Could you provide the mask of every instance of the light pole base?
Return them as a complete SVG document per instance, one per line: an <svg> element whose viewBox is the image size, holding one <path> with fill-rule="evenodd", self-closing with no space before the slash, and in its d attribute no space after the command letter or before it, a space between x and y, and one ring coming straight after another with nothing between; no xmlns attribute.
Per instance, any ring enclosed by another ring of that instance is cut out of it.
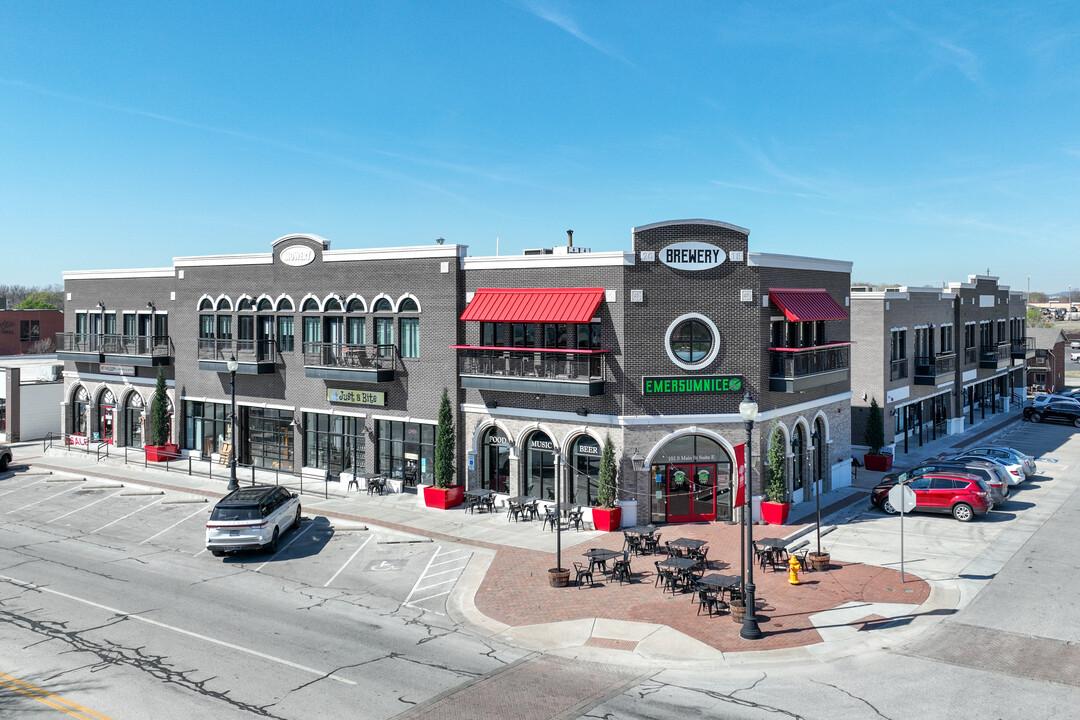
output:
<svg viewBox="0 0 1080 720"><path fill-rule="evenodd" d="M743 624L739 634L741 638L749 640L758 640L763 638L763 634L757 622L756 618L747 613L744 617Z"/></svg>

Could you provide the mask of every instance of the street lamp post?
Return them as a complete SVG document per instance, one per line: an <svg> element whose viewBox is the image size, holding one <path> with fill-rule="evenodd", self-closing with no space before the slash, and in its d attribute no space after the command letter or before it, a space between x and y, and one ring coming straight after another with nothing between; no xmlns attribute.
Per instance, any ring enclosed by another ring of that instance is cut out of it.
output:
<svg viewBox="0 0 1080 720"><path fill-rule="evenodd" d="M227 362L227 368L230 374L230 391L231 399L230 430L232 445L230 456L230 478L227 490L231 492L239 488L236 474L237 450L236 415L236 402L235 379L238 363L234 355Z"/></svg>
<svg viewBox="0 0 1080 720"><path fill-rule="evenodd" d="M758 412L758 406L748 391L739 407L746 432L746 492L747 506L744 510L744 521L746 538L743 555L743 570L745 579L744 592L745 612L740 636L745 639L755 640L764 637L757 623L755 608L756 603L753 576L753 559L752 486L752 431Z"/></svg>
<svg viewBox="0 0 1080 720"><path fill-rule="evenodd" d="M820 505L821 479L819 470L815 461L812 464L814 475L814 489L816 508L817 548L816 552L821 555L820 530L821 526ZM816 428L811 435L811 439L814 449L815 459L820 451L818 444L821 438Z"/></svg>

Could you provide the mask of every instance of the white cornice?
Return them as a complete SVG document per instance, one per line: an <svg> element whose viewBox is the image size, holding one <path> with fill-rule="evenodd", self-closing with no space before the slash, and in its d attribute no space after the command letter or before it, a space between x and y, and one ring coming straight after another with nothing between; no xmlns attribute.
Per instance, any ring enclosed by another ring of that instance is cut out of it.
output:
<svg viewBox="0 0 1080 720"><path fill-rule="evenodd" d="M463 270L474 270L586 267L613 266L631 266L635 264L635 252L611 251L609 252L596 252L559 255L528 255L465 257L463 261Z"/></svg>
<svg viewBox="0 0 1080 720"><path fill-rule="evenodd" d="M460 407L462 412L489 415L496 417L513 417L540 420L570 422L577 424L622 426L691 425L737 424L741 427L744 421L739 413L623 416L591 413L583 417L574 412L558 412L527 408L500 407L489 409L485 405L464 403ZM815 400L766 411L759 413L756 422L763 422L793 414L804 413L808 410L851 399L851 391Z"/></svg>
<svg viewBox="0 0 1080 720"><path fill-rule="evenodd" d="M295 240L308 240L318 242L322 244L324 250L328 250L330 246L330 241L317 235L305 233L296 233L283 236L279 238L271 243L273 248L282 243Z"/></svg>
<svg viewBox="0 0 1080 720"><path fill-rule="evenodd" d="M62 276L64 280L90 280L113 279L144 278L159 278L172 277L174 273L173 267L164 268L119 269L63 271Z"/></svg>
<svg viewBox="0 0 1080 720"><path fill-rule="evenodd" d="M683 219L677 220L662 221L632 228L631 231L634 234L656 228L677 225L704 225L725 228L747 235L751 232L748 229L728 223L713 220L703 219Z"/></svg>
<svg viewBox="0 0 1080 720"><path fill-rule="evenodd" d="M794 269L844 273L850 274L853 265L852 261L846 261L788 255L754 252L749 252L747 266L755 266L785 269Z"/></svg>
<svg viewBox="0 0 1080 720"><path fill-rule="evenodd" d="M432 245L401 247L328 250L323 253L323 262L329 262L396 260L409 260L427 258L442 258L465 257L469 246L453 244L451 245Z"/></svg>
<svg viewBox="0 0 1080 720"><path fill-rule="evenodd" d="M267 265L273 263L273 253L253 253L249 254L235 254L177 257L173 257L174 267L197 267L231 265Z"/></svg>

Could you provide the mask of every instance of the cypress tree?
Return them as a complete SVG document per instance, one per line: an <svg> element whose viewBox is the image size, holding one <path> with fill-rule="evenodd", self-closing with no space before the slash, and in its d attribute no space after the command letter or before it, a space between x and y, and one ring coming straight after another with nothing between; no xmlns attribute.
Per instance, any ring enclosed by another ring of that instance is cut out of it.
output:
<svg viewBox="0 0 1080 720"><path fill-rule="evenodd" d="M883 412L881 407L877 403L874 397L870 404L867 422L865 439L871 455L879 455L884 444L884 431Z"/></svg>
<svg viewBox="0 0 1080 720"><path fill-rule="evenodd" d="M168 423L166 383L163 368L159 367L153 400L151 408L151 444L155 446L165 445L168 441Z"/></svg>
<svg viewBox="0 0 1080 720"><path fill-rule="evenodd" d="M439 410L436 436L434 462L434 472L435 486L439 488L447 488L454 485L455 466L454 461L454 447L455 443L453 421L453 416L448 395L448 390L444 387L443 393Z"/></svg>
<svg viewBox="0 0 1080 720"><path fill-rule="evenodd" d="M618 469L615 462L613 446L609 435L605 439L600 466L598 479L597 500L600 507L605 508L613 508L616 497Z"/></svg>

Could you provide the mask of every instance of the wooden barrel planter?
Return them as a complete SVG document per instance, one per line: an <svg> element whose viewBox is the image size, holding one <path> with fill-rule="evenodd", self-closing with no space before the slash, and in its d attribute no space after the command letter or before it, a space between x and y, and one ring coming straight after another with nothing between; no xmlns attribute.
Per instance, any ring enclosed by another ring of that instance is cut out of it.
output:
<svg viewBox="0 0 1080 720"><path fill-rule="evenodd" d="M552 568L548 570L549 580L549 585L552 587L568 587L570 570L569 569L561 568Z"/></svg>
<svg viewBox="0 0 1080 720"><path fill-rule="evenodd" d="M828 571L830 567L830 554L826 552L811 552L806 556L813 571Z"/></svg>
<svg viewBox="0 0 1080 720"><path fill-rule="evenodd" d="M732 618L735 623L742 624L745 616L745 600L732 600L729 605L729 612Z"/></svg>

